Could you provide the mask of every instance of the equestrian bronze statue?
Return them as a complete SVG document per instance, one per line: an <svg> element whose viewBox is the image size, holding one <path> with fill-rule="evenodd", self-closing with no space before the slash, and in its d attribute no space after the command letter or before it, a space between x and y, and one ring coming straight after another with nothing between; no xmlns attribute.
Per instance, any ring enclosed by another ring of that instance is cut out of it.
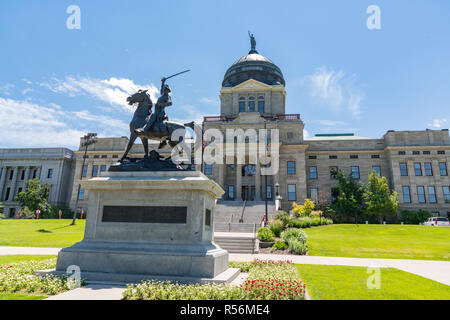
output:
<svg viewBox="0 0 450 320"><path fill-rule="evenodd" d="M183 140L187 127L194 129L194 122L183 124L169 120L164 108L172 106L171 90L166 81L170 78L189 71L189 69L180 73L162 79L160 95L155 105L155 112L152 112L153 103L150 96L146 90L140 90L127 98L128 105L136 105L136 109L130 124L130 138L124 154L119 161L122 164L111 169L115 170L123 170L126 166L135 168L140 165L148 169L152 166L156 168L170 168L175 166L170 159L162 160L158 152L154 150L149 153L148 139L159 141L158 150L168 144L172 149ZM133 159L129 158L128 155L138 136L141 140L144 147L144 158L138 163ZM181 130L176 133L180 138L176 140L172 140L172 134L177 130Z"/></svg>

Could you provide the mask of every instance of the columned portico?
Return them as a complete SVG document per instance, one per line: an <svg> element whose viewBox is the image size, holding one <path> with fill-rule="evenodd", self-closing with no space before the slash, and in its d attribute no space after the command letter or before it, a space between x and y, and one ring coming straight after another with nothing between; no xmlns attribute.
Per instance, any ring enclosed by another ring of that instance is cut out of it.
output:
<svg viewBox="0 0 450 320"><path fill-rule="evenodd" d="M12 170L13 170L13 174L12 181L10 189L9 198L8 197L7 201L13 201L15 196L15 191L18 177L18 173L19 169L18 167L13 167Z"/></svg>
<svg viewBox="0 0 450 320"><path fill-rule="evenodd" d="M4 186L5 184L7 172L7 167L5 166L1 168L0 181L0 201L4 200L3 199Z"/></svg>
<svg viewBox="0 0 450 320"><path fill-rule="evenodd" d="M240 164L236 164L236 183L235 200L237 201L241 201L242 199L242 165Z"/></svg>

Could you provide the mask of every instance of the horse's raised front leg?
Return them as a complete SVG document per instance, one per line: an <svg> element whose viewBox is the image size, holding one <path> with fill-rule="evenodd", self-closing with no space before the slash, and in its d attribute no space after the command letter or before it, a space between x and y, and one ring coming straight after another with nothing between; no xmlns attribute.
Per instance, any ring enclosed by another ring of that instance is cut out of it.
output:
<svg viewBox="0 0 450 320"><path fill-rule="evenodd" d="M118 161L122 163L127 156L129 152L134 144L135 141L137 137L137 134L133 132L132 132L130 136L130 140L129 141L125 152L121 159Z"/></svg>

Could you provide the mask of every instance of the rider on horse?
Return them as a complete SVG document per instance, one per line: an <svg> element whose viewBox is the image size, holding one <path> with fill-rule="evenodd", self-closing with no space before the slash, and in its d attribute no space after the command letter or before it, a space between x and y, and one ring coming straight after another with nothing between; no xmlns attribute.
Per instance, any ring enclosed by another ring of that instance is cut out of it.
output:
<svg viewBox="0 0 450 320"><path fill-rule="evenodd" d="M162 133L168 131L164 123L164 120L169 120L165 112L165 107L171 106L172 102L171 98L169 94L171 91L169 85L165 84L166 78L163 78L162 81L160 93L161 95L158 99L155 105L155 113L153 113L148 121L143 128L136 129L135 132L138 134L144 134L146 133L154 127L155 131L159 131L160 137Z"/></svg>

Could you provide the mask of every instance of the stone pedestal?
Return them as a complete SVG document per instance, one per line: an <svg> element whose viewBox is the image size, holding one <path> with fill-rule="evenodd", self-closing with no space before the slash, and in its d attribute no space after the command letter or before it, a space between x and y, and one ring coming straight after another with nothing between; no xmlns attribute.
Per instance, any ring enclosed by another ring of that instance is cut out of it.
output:
<svg viewBox="0 0 450 320"><path fill-rule="evenodd" d="M52 274L64 274L69 266L74 265L81 269L81 277L89 282L118 282L135 283L145 280L170 280L182 283L199 282L230 282L239 274L239 270L228 268L228 253L213 242L213 233L215 200L221 197L224 192L220 186L198 171L165 172L107 172L105 176L95 178L81 182L84 189L88 191L88 208L85 235L83 241L61 251L58 256L56 269Z"/></svg>

